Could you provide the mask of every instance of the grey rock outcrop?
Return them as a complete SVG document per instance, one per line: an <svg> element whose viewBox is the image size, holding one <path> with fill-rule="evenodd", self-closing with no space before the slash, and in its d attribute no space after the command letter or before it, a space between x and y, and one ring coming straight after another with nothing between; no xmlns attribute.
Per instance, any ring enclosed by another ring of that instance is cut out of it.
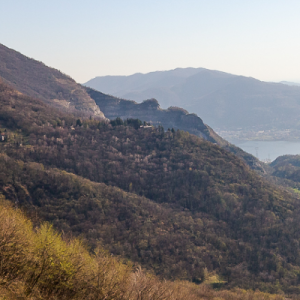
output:
<svg viewBox="0 0 300 300"><path fill-rule="evenodd" d="M119 117L122 119L133 118L137 118L143 121L145 121L155 126L163 126L166 131L169 128L184 130L210 141L217 143L216 139L212 135L208 126L203 123L202 119L195 114L191 114L181 108L175 107L171 107L167 109L161 109L157 99L150 99L146 100L141 103L137 103L134 101L119 99L102 93L92 89L87 88L87 92L95 101L107 118L112 119Z"/></svg>

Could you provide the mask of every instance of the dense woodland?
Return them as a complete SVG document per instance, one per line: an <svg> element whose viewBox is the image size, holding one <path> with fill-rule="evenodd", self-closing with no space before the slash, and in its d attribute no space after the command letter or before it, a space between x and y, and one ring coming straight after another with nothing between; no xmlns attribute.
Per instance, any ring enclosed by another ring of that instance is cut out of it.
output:
<svg viewBox="0 0 300 300"><path fill-rule="evenodd" d="M299 294L300 273L299 246L300 223L298 199L288 192L265 181L234 155L216 145L182 131L170 130L166 132L162 127L155 128L139 127L145 123L134 119L101 122L93 119L81 120L52 109L38 100L27 97L1 84L0 89L0 129L8 138L0 144L1 150L0 189L2 194L17 206L23 208L36 225L43 220L49 221L66 236L80 236L92 252L100 246L113 254L130 260L162 278L189 280L201 285L213 274L219 278L213 283L216 287L257 289L277 293Z"/></svg>
<svg viewBox="0 0 300 300"><path fill-rule="evenodd" d="M88 251L79 239L69 238L59 234L48 223L43 223L36 227L24 215L21 211L13 207L0 194L0 257L1 261L0 276L0 300L29 299L56 299L121 300L146 300L157 299L172 300L189 299L194 300L198 299L255 300L283 300L284 296L277 296L259 292L247 291L239 289L232 291L213 291L209 286L209 282L199 285L181 281L160 281L156 277L145 272L140 267L134 268L131 263L122 261L112 256L99 247L93 251Z"/></svg>

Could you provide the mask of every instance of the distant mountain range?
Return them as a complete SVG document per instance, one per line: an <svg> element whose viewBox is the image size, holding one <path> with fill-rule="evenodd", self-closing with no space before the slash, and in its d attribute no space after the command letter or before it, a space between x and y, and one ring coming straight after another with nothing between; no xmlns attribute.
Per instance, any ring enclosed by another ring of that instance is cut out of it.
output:
<svg viewBox="0 0 300 300"><path fill-rule="evenodd" d="M260 81L256 79L242 76L238 76L222 72L199 68L187 68L156 72L145 74L136 74L129 76L111 76L97 77L85 83L84 85L115 96L140 102L145 99L156 98L164 109L170 106L178 106L201 116L205 122L214 128L223 130L252 129L263 130L274 129L299 128L300 100L300 87L279 83L272 83Z"/></svg>

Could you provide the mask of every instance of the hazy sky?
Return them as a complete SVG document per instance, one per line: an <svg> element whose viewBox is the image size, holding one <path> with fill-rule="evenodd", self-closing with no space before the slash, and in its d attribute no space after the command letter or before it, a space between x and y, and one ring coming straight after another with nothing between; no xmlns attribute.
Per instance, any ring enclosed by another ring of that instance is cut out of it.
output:
<svg viewBox="0 0 300 300"><path fill-rule="evenodd" d="M238 0L107 0L58 0L0 0L0 43L62 71L80 82L85 82L94 77L105 75L128 75L138 72L146 73L152 71L173 69L177 67L203 67L253 77L267 81L295 80L300 82L300 0L259 0L244 1Z"/></svg>

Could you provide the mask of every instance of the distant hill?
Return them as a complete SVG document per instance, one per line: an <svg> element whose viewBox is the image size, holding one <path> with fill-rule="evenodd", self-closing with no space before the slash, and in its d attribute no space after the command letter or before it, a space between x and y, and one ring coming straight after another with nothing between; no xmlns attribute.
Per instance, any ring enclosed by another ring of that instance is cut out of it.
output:
<svg viewBox="0 0 300 300"><path fill-rule="evenodd" d="M73 79L57 70L46 66L42 63L27 57L19 53L0 44L0 78L2 78L4 82L26 95L40 99L52 106L62 108L66 111L80 112L88 116L92 115L94 116L105 117L99 109L93 100L89 96L81 85L77 84Z"/></svg>
<svg viewBox="0 0 300 300"><path fill-rule="evenodd" d="M271 165L274 169L273 176L279 177L285 179L292 180L293 182L300 183L300 155L282 155L284 156L280 156L275 160L271 163Z"/></svg>
<svg viewBox="0 0 300 300"><path fill-rule="evenodd" d="M251 78L201 68L195 69L189 68L143 74L136 74L129 76L113 76L97 77L84 84L90 87L115 96L140 102L145 99L156 98L164 109L170 106L178 106L197 114L208 124L215 129L230 130L255 128L259 130L295 128L300 129L299 117L300 111L300 86L289 86L285 84L264 82Z"/></svg>
<svg viewBox="0 0 300 300"><path fill-rule="evenodd" d="M227 142L216 135L212 130L210 131L208 126L204 124L200 117L194 114L190 114L184 109L176 107L171 107L167 109L161 109L160 105L156 99L148 99L139 104L135 101L125 100L110 96L89 88L87 88L87 92L105 114L107 118L112 119L119 117L122 119L133 118L137 118L141 120L149 122L155 126L163 126L165 130L174 128L187 131L212 142L223 144L227 144Z"/></svg>

